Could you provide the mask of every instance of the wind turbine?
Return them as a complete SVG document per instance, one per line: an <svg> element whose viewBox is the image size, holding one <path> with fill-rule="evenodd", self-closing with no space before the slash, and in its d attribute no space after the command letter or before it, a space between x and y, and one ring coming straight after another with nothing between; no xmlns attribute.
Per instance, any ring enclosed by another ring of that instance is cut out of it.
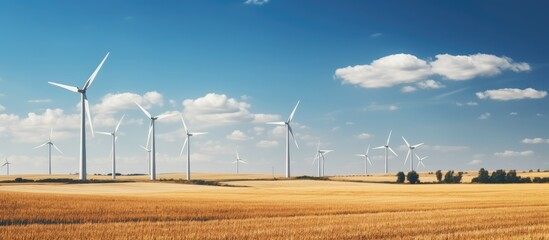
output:
<svg viewBox="0 0 549 240"><path fill-rule="evenodd" d="M182 115L180 115L184 128L186 134L186 138L184 142L183 146L181 150L180 156L182 156L186 145L187 145L187 169L186 180L190 180L190 138L191 136L195 136L207 134L207 132L198 132L192 133L188 131L187 127Z"/></svg>
<svg viewBox="0 0 549 240"><path fill-rule="evenodd" d="M423 160L429 157L430 156L426 156L422 158L421 158L416 154L415 154L418 159L418 164L416 168L419 168L420 163L425 169L425 166L423 162Z"/></svg>
<svg viewBox="0 0 549 240"><path fill-rule="evenodd" d="M241 159L238 152L238 150L236 150L236 160L232 162L235 163L236 163L236 174L239 174L239 163L249 164L247 162L243 161L242 157Z"/></svg>
<svg viewBox="0 0 549 240"><path fill-rule="evenodd" d="M385 173L388 173L388 151L391 151L397 158L398 156L389 145L390 139L392 132L392 130L391 130L388 137L386 144L383 146L377 147L372 149L385 149Z"/></svg>
<svg viewBox="0 0 549 240"><path fill-rule="evenodd" d="M404 164L406 164L407 161L410 156L410 171L413 171L413 161L414 155L413 150L424 144L425 143L422 143L414 145L410 145L406 139L402 136L402 138L404 141L407 147L409 148L408 151Z"/></svg>
<svg viewBox="0 0 549 240"><path fill-rule="evenodd" d="M333 150L322 150L318 147L320 147L320 140L317 146L317 151L314 159L312 164L314 165L314 164L318 159L318 177L324 176L324 171L325 155L330 152L335 151Z"/></svg>
<svg viewBox="0 0 549 240"><path fill-rule="evenodd" d="M116 126L114 132L96 132L96 133L104 135L112 136L112 149L111 153L112 157L112 179L116 179L116 151L115 144L118 137L116 135L121 123L125 116L124 114Z"/></svg>
<svg viewBox="0 0 549 240"><path fill-rule="evenodd" d="M0 167L6 166L7 170L7 175L9 175L9 165L12 163L8 162L7 157L5 159L5 163L1 166Z"/></svg>
<svg viewBox="0 0 549 240"><path fill-rule="evenodd" d="M85 119L87 114L92 135L94 137L92 122L89 105L86 93L88 89L91 85L105 61L110 53L107 53L101 62L92 74L85 83L83 87L81 88L66 85L53 82L48 82L48 83L68 90L77 93L81 93L81 103L80 101L81 109L81 117L80 136L81 134L80 143L80 167L79 176L80 180L86 180L87 173L86 164L86 142Z"/></svg>
<svg viewBox="0 0 549 240"><path fill-rule="evenodd" d="M297 148L299 149L299 147L296 140L294 135L290 124L292 120L296 110L300 102L301 101L298 101L286 122L267 122L267 124L269 124L281 126L286 126L286 178L290 177L290 145L289 140L291 135Z"/></svg>
<svg viewBox="0 0 549 240"><path fill-rule="evenodd" d="M151 163L150 165L151 157L150 159L151 153L150 155L151 151L151 150L149 146L148 146L149 144L147 143L147 147L143 146L140 145L140 147L146 151L147 152L148 160L148 172L149 176L151 174L150 167Z"/></svg>
<svg viewBox="0 0 549 240"><path fill-rule="evenodd" d="M35 149L48 145L48 163L49 167L48 170L48 174L51 175L51 153L52 145L59 153L63 154L63 153L52 141L53 127L50 132L50 136L47 142L44 143L34 148Z"/></svg>
<svg viewBox="0 0 549 240"><path fill-rule="evenodd" d="M156 180L156 160L155 133L155 121L158 120L169 117L175 115L173 114L162 114L157 116L153 116L144 108L136 102L135 103L151 121L150 122L149 132L148 135L148 139L151 139L151 132L152 134L151 148L150 157L151 161L150 162L150 180Z"/></svg>
<svg viewBox="0 0 549 240"><path fill-rule="evenodd" d="M370 160L369 155L370 145L368 145L367 149L365 153L366 154L356 154L356 156L363 157L364 157L365 161L364 163L365 165L365 175L369 174L368 173L368 162L371 166L372 164Z"/></svg>

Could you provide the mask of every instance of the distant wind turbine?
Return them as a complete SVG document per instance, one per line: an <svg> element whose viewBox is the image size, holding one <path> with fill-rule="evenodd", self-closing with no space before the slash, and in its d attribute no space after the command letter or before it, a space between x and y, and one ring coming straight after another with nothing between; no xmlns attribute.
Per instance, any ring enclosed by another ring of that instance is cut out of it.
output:
<svg viewBox="0 0 549 240"><path fill-rule="evenodd" d="M410 171L411 171L415 170L413 169L414 151L413 153L414 149L415 149L424 144L425 143L422 143L414 145L410 145L406 139L402 136L402 140L403 139L405 143L408 148L408 152L404 163L405 165L407 161L410 156Z"/></svg>
<svg viewBox="0 0 549 240"><path fill-rule="evenodd" d="M118 138L116 135L121 123L125 116L124 114L116 126L115 130L112 132L96 132L96 133L104 135L107 135L112 137L112 149L111 153L112 157L112 179L116 179L116 147L115 145Z"/></svg>
<svg viewBox="0 0 549 240"><path fill-rule="evenodd" d="M156 163L155 130L155 121L158 120L172 116L176 115L174 114L164 114L156 116L152 116L148 111L136 102L135 104L140 108L147 117L151 120L149 129L148 138L150 140L152 136L150 158L151 159L150 164L150 180L156 180Z"/></svg>
<svg viewBox="0 0 549 240"><path fill-rule="evenodd" d="M151 174L150 167L151 163L150 165L151 157L150 159L151 155L151 150L149 146L148 146L149 144L147 143L147 147L143 146L140 145L141 148L143 149L147 152L148 160L148 172L149 176Z"/></svg>
<svg viewBox="0 0 549 240"><path fill-rule="evenodd" d="M7 170L7 175L9 175L9 165L11 165L10 161L9 163L6 156L5 161L5 163L1 166L0 167L6 166Z"/></svg>
<svg viewBox="0 0 549 240"><path fill-rule="evenodd" d="M52 145L59 153L63 154L63 152L52 142L53 128L50 131L50 136L47 142L44 143L34 148L35 149L48 145L48 174L51 175L51 153Z"/></svg>
<svg viewBox="0 0 549 240"><path fill-rule="evenodd" d="M68 90L77 93L81 93L81 103L80 101L81 109L81 120L80 131L81 135L80 142L80 167L79 176L80 180L86 180L87 175L86 162L86 142L85 119L87 114L92 135L94 135L92 122L89 105L86 93L88 89L91 85L102 66L110 53L107 53L101 62L92 74L85 83L81 89L77 87L71 86L66 85L53 82L48 82L48 83Z"/></svg>
<svg viewBox="0 0 549 240"><path fill-rule="evenodd" d="M325 157L326 154L335 150L321 150L320 147L320 140L317 146L317 151L315 157L313 161L313 165L318 159L318 177L324 176Z"/></svg>
<svg viewBox="0 0 549 240"><path fill-rule="evenodd" d="M429 157L430 156L426 156L422 158L421 158L416 154L415 154L418 159L418 164L416 168L418 169L420 164L425 168L425 164L424 166L423 160Z"/></svg>
<svg viewBox="0 0 549 240"><path fill-rule="evenodd" d="M236 150L236 160L232 162L236 164L236 174L239 174L239 163L249 164L243 160L239 155L238 150Z"/></svg>
<svg viewBox="0 0 549 240"><path fill-rule="evenodd" d="M391 151L397 158L398 156L389 145L390 139L392 132L392 130L391 130L388 137L386 144L383 146L377 147L372 149L385 149L385 173L388 173L388 151Z"/></svg>
<svg viewBox="0 0 549 240"><path fill-rule="evenodd" d="M369 155L370 145L368 145L367 149L365 153L366 154L356 154L356 156L363 157L364 157L365 171L365 175L369 174L368 173L368 162L371 166L372 164L370 160Z"/></svg>
<svg viewBox="0 0 549 240"><path fill-rule="evenodd" d="M300 101L298 101L286 122L267 122L267 124L269 124L281 126L286 126L286 178L290 177L290 145L289 141L291 135L297 148L299 149L299 147L297 143L297 141L294 135L290 124L292 120Z"/></svg>
<svg viewBox="0 0 549 240"><path fill-rule="evenodd" d="M186 180L190 180L190 138L191 136L195 136L207 134L207 132L197 132L193 133L189 132L188 128L187 128L186 124L182 115L180 115L184 128L186 134L186 138L184 142L183 146L181 150L180 156L182 156L186 145L187 147L187 169Z"/></svg>

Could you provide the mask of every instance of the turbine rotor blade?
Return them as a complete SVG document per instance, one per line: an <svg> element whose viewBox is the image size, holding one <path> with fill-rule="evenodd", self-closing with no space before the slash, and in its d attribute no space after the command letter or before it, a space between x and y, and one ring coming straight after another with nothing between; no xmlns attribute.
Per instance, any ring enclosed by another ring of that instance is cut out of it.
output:
<svg viewBox="0 0 549 240"><path fill-rule="evenodd" d="M187 144L188 140L189 137L186 137L180 153L180 156L182 156L185 148Z"/></svg>
<svg viewBox="0 0 549 240"><path fill-rule="evenodd" d="M95 132L95 133L104 135L108 135L111 136L112 134L113 133L105 132Z"/></svg>
<svg viewBox="0 0 549 240"><path fill-rule="evenodd" d="M193 133L189 133L193 136L196 136L208 134L208 132L197 132Z"/></svg>
<svg viewBox="0 0 549 240"><path fill-rule="evenodd" d="M170 117L177 115L177 113L169 113L165 114L162 114L156 117L158 120L159 120Z"/></svg>
<svg viewBox="0 0 549 240"><path fill-rule="evenodd" d="M368 145L366 153L367 156L368 154L370 149L370 145Z"/></svg>
<svg viewBox="0 0 549 240"><path fill-rule="evenodd" d="M44 143L40 145L33 148L34 149L36 149L44 146L48 144L50 142L45 142L47 143Z"/></svg>
<svg viewBox="0 0 549 240"><path fill-rule="evenodd" d="M125 113L119 121L115 129L114 133L117 133L118 130L121 124L121 123L125 116Z"/></svg>
<svg viewBox="0 0 549 240"><path fill-rule="evenodd" d="M92 137L94 137L94 133L92 120L91 115L89 103L87 97L85 93L84 94L84 102L86 110L86 114L88 118L89 123L91 132L92 133Z"/></svg>
<svg viewBox="0 0 549 240"><path fill-rule="evenodd" d="M290 115L287 122L290 123L292 120L296 111L296 109L297 109L300 102L300 100L298 100L298 101Z"/></svg>
<svg viewBox="0 0 549 240"><path fill-rule="evenodd" d="M404 141L407 147L410 148L411 147L407 140L402 136L402 138Z"/></svg>
<svg viewBox="0 0 549 240"><path fill-rule="evenodd" d="M380 147L371 148L375 150L376 149L382 149L386 147L384 146L378 146Z"/></svg>
<svg viewBox="0 0 549 240"><path fill-rule="evenodd" d="M372 166L372 164L369 157L367 155L366 158L369 164Z"/></svg>
<svg viewBox="0 0 549 240"><path fill-rule="evenodd" d="M56 145L52 143L52 145L57 151L63 155L65 154L56 146Z"/></svg>
<svg viewBox="0 0 549 240"><path fill-rule="evenodd" d="M84 91L88 89L91 85L99 71L107 58L109 56L110 52L108 52L105 56L101 62L89 78L85 83L83 89Z"/></svg>
<svg viewBox="0 0 549 240"><path fill-rule="evenodd" d="M78 89L79 90L77 87L61 84L53 82L48 82L49 84L57 86L68 90L73 92L78 93Z"/></svg>
<svg viewBox="0 0 549 240"><path fill-rule="evenodd" d="M184 128L185 131L188 135L189 132L184 119L182 115L180 115Z"/></svg>
<svg viewBox="0 0 549 240"><path fill-rule="evenodd" d="M355 154L356 156L361 157L365 157L368 155L362 154Z"/></svg>
<svg viewBox="0 0 549 240"><path fill-rule="evenodd" d="M151 147L150 146L151 137L153 125L153 121L151 118L151 120L148 133L147 142L147 148Z"/></svg>
<svg viewBox="0 0 549 240"><path fill-rule="evenodd" d="M424 143L422 143L414 145L411 147L416 148L420 146L424 145Z"/></svg>
<svg viewBox="0 0 549 240"><path fill-rule="evenodd" d="M387 139L386 146L388 146L390 141L391 133L392 135L392 131L391 129L389 135Z"/></svg>
<svg viewBox="0 0 549 240"><path fill-rule="evenodd" d="M389 150L397 157L399 156L395 153L397 152L394 152L392 148L388 147Z"/></svg>
<svg viewBox="0 0 549 240"><path fill-rule="evenodd" d="M140 147L146 151L149 151L149 149L141 145L139 145Z"/></svg>
<svg viewBox="0 0 549 240"><path fill-rule="evenodd" d="M406 164L409 157L410 157L411 151L412 150L408 149L408 152L406 156L404 164Z"/></svg>
<svg viewBox="0 0 549 240"><path fill-rule="evenodd" d="M292 137L297 148L298 150L299 148L299 147L296 139L293 133L293 131L290 125L288 123L288 129Z"/></svg>
<svg viewBox="0 0 549 240"><path fill-rule="evenodd" d="M248 164L248 163L242 160L239 160L241 163Z"/></svg>
<svg viewBox="0 0 549 240"><path fill-rule="evenodd" d="M151 114L144 108L139 104L136 102L135 103L145 114L148 118L152 118Z"/></svg>
<svg viewBox="0 0 549 240"><path fill-rule="evenodd" d="M265 124L276 125L282 126L286 125L286 122L268 122Z"/></svg>

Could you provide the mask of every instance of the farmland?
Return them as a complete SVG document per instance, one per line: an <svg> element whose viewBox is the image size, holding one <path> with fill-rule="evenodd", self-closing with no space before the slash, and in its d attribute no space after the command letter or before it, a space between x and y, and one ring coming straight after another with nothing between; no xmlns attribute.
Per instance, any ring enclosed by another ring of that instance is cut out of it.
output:
<svg viewBox="0 0 549 240"><path fill-rule="evenodd" d="M328 238L409 239L421 238L434 239L499 239L504 238L541 239L549 237L549 190L548 184L457 184L453 185L439 184L406 185L333 181L297 180L257 180L268 179L270 175L247 176L248 180L235 180L243 177L212 175L210 179L226 179L231 181L225 182L240 187L223 187L140 181L127 183L89 184L1 184L0 189L0 236L4 239L103 239L107 238L166 239L187 238L242 239L289 238L312 239Z"/></svg>

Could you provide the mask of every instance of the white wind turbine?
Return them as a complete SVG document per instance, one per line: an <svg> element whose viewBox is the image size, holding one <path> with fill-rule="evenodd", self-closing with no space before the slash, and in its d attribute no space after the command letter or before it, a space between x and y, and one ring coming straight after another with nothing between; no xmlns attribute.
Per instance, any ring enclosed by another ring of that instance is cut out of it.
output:
<svg viewBox="0 0 549 240"><path fill-rule="evenodd" d="M0 167L6 166L7 170L7 175L9 175L9 165L11 165L10 161L9 163L6 156L5 161L5 163L1 166Z"/></svg>
<svg viewBox="0 0 549 240"><path fill-rule="evenodd" d="M48 174L51 175L51 153L52 145L59 153L63 154L63 153L52 141L53 127L50 132L50 136L47 142L44 143L34 148L35 149L48 145Z"/></svg>
<svg viewBox="0 0 549 240"><path fill-rule="evenodd" d="M144 108L136 102L135 104L140 108L147 117L151 120L148 135L148 139L152 138L150 152L150 180L156 180L156 162L155 131L155 121L158 120L169 117L175 115L173 114L162 114L157 116L153 116Z"/></svg>
<svg viewBox="0 0 549 240"><path fill-rule="evenodd" d="M125 116L124 114L116 126L114 132L96 132L96 133L104 135L107 135L112 137L112 149L111 153L112 159L112 179L116 179L116 146L115 148L116 141L118 137L116 135L121 123Z"/></svg>
<svg viewBox="0 0 549 240"><path fill-rule="evenodd" d="M392 130L391 130L388 137L386 144L386 145L374 148L372 149L385 149L385 173L388 173L388 151L391 151L397 158L398 156L389 145L390 139L392 132Z"/></svg>
<svg viewBox="0 0 549 240"><path fill-rule="evenodd" d="M408 148L408 152L404 163L405 165L407 161L410 156L410 171L411 171L415 170L413 169L414 151L413 153L414 149L415 149L424 144L425 143L422 143L414 145L410 145L406 139L402 136L402 140L403 139L405 143Z"/></svg>
<svg viewBox="0 0 549 240"><path fill-rule="evenodd" d="M191 136L195 136L207 134L207 132L198 132L192 133L188 131L187 127L182 115L180 115L184 128L186 136L183 146L181 150L180 156L182 156L186 145L187 147L187 169L186 180L190 180L190 138Z"/></svg>
<svg viewBox="0 0 549 240"><path fill-rule="evenodd" d="M314 165L314 163L318 161L318 177L324 176L325 156L328 153L333 151L335 150L321 150L320 147L320 140L317 146L317 151L315 155L315 157L312 164Z"/></svg>
<svg viewBox="0 0 549 240"><path fill-rule="evenodd" d="M368 162L371 166L372 164L370 160L369 155L370 146L369 144L365 153L366 154L356 154L356 156L363 157L364 157L365 163L364 161L365 167L365 175L369 174L368 173Z"/></svg>
<svg viewBox="0 0 549 240"><path fill-rule="evenodd" d="M423 160L429 157L430 156L426 156L422 158L421 158L416 154L415 154L418 159L418 164L416 168L419 168L420 163L425 169L425 166L423 162Z"/></svg>
<svg viewBox="0 0 549 240"><path fill-rule="evenodd" d="M92 135L94 135L92 122L89 105L86 93L88 89L91 85L102 66L105 61L110 53L107 53L101 62L92 74L85 83L81 89L77 87L51 82L48 83L68 90L77 93L81 93L81 103L80 101L81 109L81 115L80 136L81 134L80 143L80 167L79 176L80 180L86 180L87 173L86 164L86 142L85 119L87 114Z"/></svg>
<svg viewBox="0 0 549 240"><path fill-rule="evenodd" d="M297 141L294 135L290 124L292 120L296 110L300 102L301 101L298 101L286 122L269 122L266 124L271 124L281 126L286 126L286 178L290 177L290 145L289 140L291 135L297 148L299 149L299 147L297 143Z"/></svg>
<svg viewBox="0 0 549 240"><path fill-rule="evenodd" d="M236 151L236 160L231 163L235 163L236 165L236 174L239 174L239 163L249 164L246 162L241 158L240 157L237 149Z"/></svg>

